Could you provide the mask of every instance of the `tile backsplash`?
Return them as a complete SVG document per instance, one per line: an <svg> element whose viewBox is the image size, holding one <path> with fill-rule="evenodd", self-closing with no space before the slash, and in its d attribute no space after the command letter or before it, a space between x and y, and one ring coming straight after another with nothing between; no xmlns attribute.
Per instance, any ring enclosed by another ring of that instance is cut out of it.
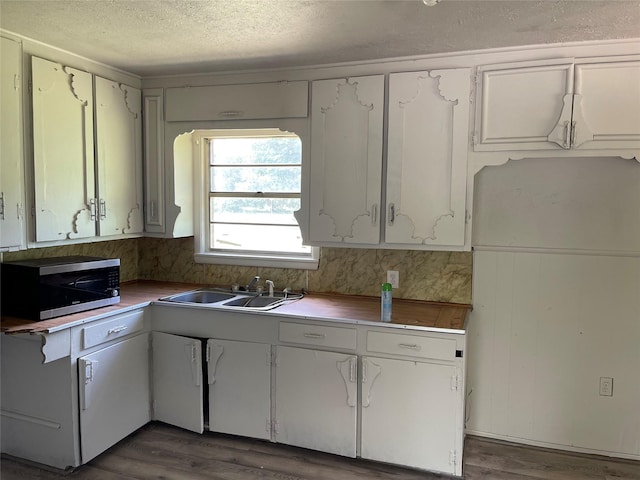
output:
<svg viewBox="0 0 640 480"><path fill-rule="evenodd" d="M43 258L74 255L82 255L109 258L120 258L121 262L120 269L121 283L138 279L138 239L135 238L115 241L104 241L89 243L76 244L42 248L37 248L14 252L7 252L2 254L3 261L13 261L36 258Z"/></svg>
<svg viewBox="0 0 640 480"><path fill-rule="evenodd" d="M355 295L379 296L381 283L386 282L386 270L395 270L399 272L401 286L393 291L394 297L399 298L471 304L472 252L451 252L340 248L322 248L319 269L308 271L304 270L200 264L194 262L194 241L192 237L176 239L143 238L100 242L33 249L3 254L3 261L67 255L89 255L121 259L121 282L142 279L222 285L230 285L234 283L247 284L254 275L259 275L263 281L270 278L278 289L289 287L297 290L304 288L312 292L330 292Z"/></svg>
<svg viewBox="0 0 640 480"><path fill-rule="evenodd" d="M398 270L400 277L400 288L394 290L394 297L401 298L471 304L472 252L446 252L340 248L321 248L319 270L304 270L196 264L193 259L193 238L173 239L144 238L139 240L139 278L223 285L230 285L234 283L247 284L254 275L259 275L263 281L267 279L273 280L277 288L289 287L297 290L303 287L312 292L332 292L345 294L379 296L381 283L386 281L386 270Z"/></svg>

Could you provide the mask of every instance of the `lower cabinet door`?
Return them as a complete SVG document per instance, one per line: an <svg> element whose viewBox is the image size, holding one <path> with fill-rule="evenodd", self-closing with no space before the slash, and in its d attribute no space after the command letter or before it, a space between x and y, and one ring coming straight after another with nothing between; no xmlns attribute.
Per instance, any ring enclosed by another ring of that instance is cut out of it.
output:
<svg viewBox="0 0 640 480"><path fill-rule="evenodd" d="M271 345L249 342L209 339L207 343L207 370L209 394L209 430L219 432L263 439L271 439Z"/></svg>
<svg viewBox="0 0 640 480"><path fill-rule="evenodd" d="M357 365L357 357L353 355L282 346L278 346L276 355L275 438L277 442L355 458L356 452Z"/></svg>
<svg viewBox="0 0 640 480"><path fill-rule="evenodd" d="M457 460L456 449L456 426L457 392L456 366L451 366L374 357L362 357L361 457L374 460L440 472L455 473Z"/></svg>
<svg viewBox="0 0 640 480"><path fill-rule="evenodd" d="M192 338L158 332L152 332L153 368L153 419L199 433L203 433L204 427L203 404L203 385L202 344L201 340Z"/></svg>
<svg viewBox="0 0 640 480"><path fill-rule="evenodd" d="M149 352L149 336L145 333L110 346L78 359L80 396L80 430L82 463L86 463L125 437L150 421Z"/></svg>

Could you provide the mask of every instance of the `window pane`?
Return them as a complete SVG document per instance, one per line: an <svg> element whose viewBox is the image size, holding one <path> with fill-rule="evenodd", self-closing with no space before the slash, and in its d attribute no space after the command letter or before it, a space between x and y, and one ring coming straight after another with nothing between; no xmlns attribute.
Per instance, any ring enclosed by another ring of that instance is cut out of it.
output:
<svg viewBox="0 0 640 480"><path fill-rule="evenodd" d="M300 208L300 198L228 198L212 197L210 201L211 222L236 223L270 224L283 225L298 225L292 213Z"/></svg>
<svg viewBox="0 0 640 480"><path fill-rule="evenodd" d="M297 137L250 138L212 138L210 165L263 164L301 164L301 140Z"/></svg>
<svg viewBox="0 0 640 480"><path fill-rule="evenodd" d="M215 167L211 168L211 175L210 184L213 192L256 192L260 191L265 192L300 192L301 184L301 174L300 167L296 166L270 167Z"/></svg>
<svg viewBox="0 0 640 480"><path fill-rule="evenodd" d="M235 250L233 251L254 250L260 252L279 252L302 253L310 253L310 247L303 246L299 226L280 226L211 224L211 249Z"/></svg>

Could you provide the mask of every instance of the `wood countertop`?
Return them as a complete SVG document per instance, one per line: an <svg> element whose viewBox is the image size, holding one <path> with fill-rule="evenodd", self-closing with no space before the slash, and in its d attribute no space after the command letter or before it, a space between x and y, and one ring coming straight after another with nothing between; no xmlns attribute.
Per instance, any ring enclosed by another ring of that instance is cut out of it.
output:
<svg viewBox="0 0 640 480"><path fill-rule="evenodd" d="M397 299L393 300L392 323L384 323L380 321L380 298L372 297L332 294L307 293L303 299L281 306L269 313L285 316L316 318L328 320L373 322L392 327L421 327L465 331L467 315L472 305ZM122 284L119 304L36 322L14 317L2 316L0 332L7 334L30 333L48 333L105 317L112 314L146 306L162 297L206 286L201 284L178 283L154 281L137 281Z"/></svg>

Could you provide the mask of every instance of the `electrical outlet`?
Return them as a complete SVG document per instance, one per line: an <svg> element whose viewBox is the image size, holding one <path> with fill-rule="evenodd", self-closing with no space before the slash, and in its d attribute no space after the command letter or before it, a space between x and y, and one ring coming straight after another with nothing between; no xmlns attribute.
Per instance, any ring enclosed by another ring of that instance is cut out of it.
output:
<svg viewBox="0 0 640 480"><path fill-rule="evenodd" d="M613 377L600 377L599 392L599 396L613 396Z"/></svg>
<svg viewBox="0 0 640 480"><path fill-rule="evenodd" d="M397 271L387 271L387 282L391 284L393 289L394 288L399 288L399 272Z"/></svg>

